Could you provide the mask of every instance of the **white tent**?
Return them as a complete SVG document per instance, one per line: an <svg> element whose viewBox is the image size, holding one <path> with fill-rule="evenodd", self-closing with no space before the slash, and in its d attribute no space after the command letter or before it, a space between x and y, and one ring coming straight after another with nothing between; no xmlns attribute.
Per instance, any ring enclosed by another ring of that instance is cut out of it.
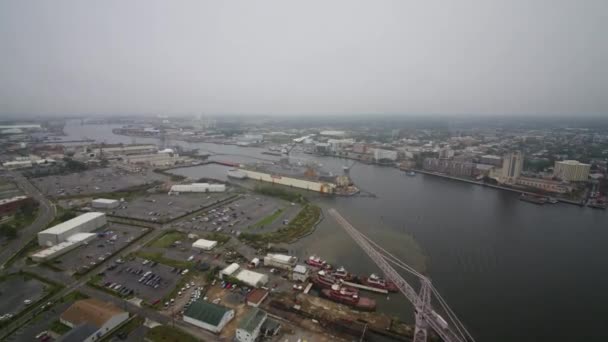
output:
<svg viewBox="0 0 608 342"><path fill-rule="evenodd" d="M217 245L217 241L208 240L202 239L198 239L198 240L194 242L192 246L193 248L207 251L212 249Z"/></svg>

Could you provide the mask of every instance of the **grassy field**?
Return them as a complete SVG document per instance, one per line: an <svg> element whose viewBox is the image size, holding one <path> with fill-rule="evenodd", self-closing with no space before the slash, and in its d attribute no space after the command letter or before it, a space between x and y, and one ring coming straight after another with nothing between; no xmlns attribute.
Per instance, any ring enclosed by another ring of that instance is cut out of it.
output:
<svg viewBox="0 0 608 342"><path fill-rule="evenodd" d="M257 228L265 226L270 224L273 222L280 216L284 209L278 209L273 213L262 219L250 227L253 228Z"/></svg>
<svg viewBox="0 0 608 342"><path fill-rule="evenodd" d="M165 248L169 247L174 243L177 241L185 241L187 237L185 234L178 232L172 231L174 232L169 232L161 236L161 237L154 241L149 244L150 247L161 248Z"/></svg>
<svg viewBox="0 0 608 342"><path fill-rule="evenodd" d="M195 337L175 328L166 325L162 325L150 329L146 335L146 338L154 342L196 342L198 341Z"/></svg>
<svg viewBox="0 0 608 342"><path fill-rule="evenodd" d="M53 321L48 329L60 335L62 335L66 333L72 329L68 326L60 322L58 318L57 320Z"/></svg>
<svg viewBox="0 0 608 342"><path fill-rule="evenodd" d="M286 226L281 228L274 232L260 234L242 233L238 238L256 247L262 247L268 243L290 243L310 233L319 219L321 214L321 210L318 206L311 204L306 204L294 219Z"/></svg>
<svg viewBox="0 0 608 342"><path fill-rule="evenodd" d="M184 261L180 261L164 257L162 252L150 252L140 251L134 254L141 259L148 259L148 260L157 262L165 265L174 267L179 268L192 268L195 264L192 262Z"/></svg>

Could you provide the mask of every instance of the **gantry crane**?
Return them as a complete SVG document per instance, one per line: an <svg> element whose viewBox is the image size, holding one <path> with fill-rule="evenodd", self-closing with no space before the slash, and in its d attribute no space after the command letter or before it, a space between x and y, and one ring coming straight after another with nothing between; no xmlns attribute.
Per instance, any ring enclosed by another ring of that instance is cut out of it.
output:
<svg viewBox="0 0 608 342"><path fill-rule="evenodd" d="M362 233L357 230L343 217L334 209L328 209L329 213L349 235L367 254L383 272L386 278L394 283L405 296L413 305L415 310L415 323L414 342L423 342L427 341L429 327L445 342L474 342L473 338L433 286L429 278L421 274L378 245ZM391 263L415 276L420 282L420 290L418 294L411 285L392 267ZM432 298L436 299L446 316L448 321L433 309Z"/></svg>

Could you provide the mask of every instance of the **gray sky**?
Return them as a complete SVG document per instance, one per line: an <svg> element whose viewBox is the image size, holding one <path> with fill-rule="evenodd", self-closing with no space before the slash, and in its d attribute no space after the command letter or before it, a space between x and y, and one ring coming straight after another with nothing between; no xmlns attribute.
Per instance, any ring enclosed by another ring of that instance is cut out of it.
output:
<svg viewBox="0 0 608 342"><path fill-rule="evenodd" d="M174 114L195 113L318 114L380 113L387 114L608 114L608 4L607 0L510 0L340 1L336 0L276 1L108 1L51 1L5 0L0 2L0 115L25 113L46 114L116 114L129 113Z"/></svg>

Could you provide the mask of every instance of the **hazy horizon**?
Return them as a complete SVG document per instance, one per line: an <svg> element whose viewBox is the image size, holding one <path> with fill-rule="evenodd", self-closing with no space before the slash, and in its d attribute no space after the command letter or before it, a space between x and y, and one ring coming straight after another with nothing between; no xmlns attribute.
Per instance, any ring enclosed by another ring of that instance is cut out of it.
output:
<svg viewBox="0 0 608 342"><path fill-rule="evenodd" d="M605 117L608 112L608 45L606 38L608 23L603 18L608 9L608 2L596 0L579 2L566 0L462 1L456 3L397 1L348 1L289 3L281 1L235 2L185 1L116 1L90 2L68 1L37 2L24 0L0 2L0 43L3 51L0 66L0 114L1 118L42 116L209 115L247 115L292 117L305 116L382 116L473 117L477 116L514 117Z"/></svg>

